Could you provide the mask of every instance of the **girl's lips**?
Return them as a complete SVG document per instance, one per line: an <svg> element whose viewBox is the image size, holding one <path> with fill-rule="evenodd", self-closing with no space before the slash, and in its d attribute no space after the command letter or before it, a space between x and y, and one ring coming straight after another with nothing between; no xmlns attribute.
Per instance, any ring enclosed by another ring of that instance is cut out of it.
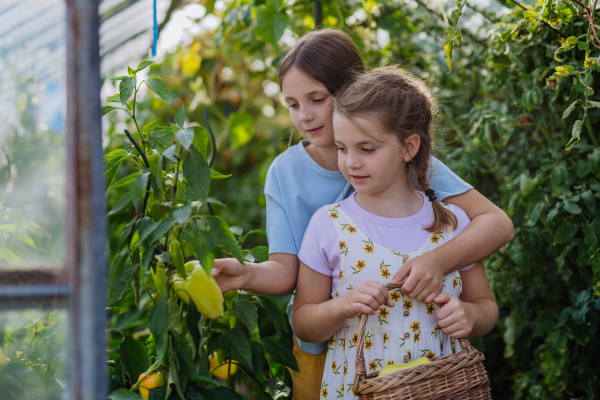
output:
<svg viewBox="0 0 600 400"><path fill-rule="evenodd" d="M365 181L370 177L368 176L361 176L351 175L352 180L356 183L361 183Z"/></svg>
<svg viewBox="0 0 600 400"><path fill-rule="evenodd" d="M307 130L305 131L311 135L315 135L318 134L322 131L324 127L323 126L315 129Z"/></svg>

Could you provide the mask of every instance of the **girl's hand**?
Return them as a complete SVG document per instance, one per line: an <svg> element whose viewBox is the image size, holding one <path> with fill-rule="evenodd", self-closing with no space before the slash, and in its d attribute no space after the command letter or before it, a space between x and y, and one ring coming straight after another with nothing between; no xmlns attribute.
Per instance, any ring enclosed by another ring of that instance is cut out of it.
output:
<svg viewBox="0 0 600 400"><path fill-rule="evenodd" d="M220 288L223 293L233 290L238 290L243 288L247 278L247 274L251 271L234 258L228 258L224 259L216 259L215 258L211 274L216 280Z"/></svg>
<svg viewBox="0 0 600 400"><path fill-rule="evenodd" d="M435 297L439 295L443 289L443 285L444 271L440 269L440 264L433 260L431 254L426 254L419 257L407 260L393 277L391 282L400 282L408 276L405 283L400 290L401 293L417 300L423 303L431 303Z"/></svg>
<svg viewBox="0 0 600 400"><path fill-rule="evenodd" d="M445 305L436 312L436 316L438 319L438 324L444 333L448 334L453 338L457 339L464 338L470 335L473 330L475 323L475 319L469 304L462 301L457 297L447 293L442 293L433 300L440 304L445 303Z"/></svg>
<svg viewBox="0 0 600 400"><path fill-rule="evenodd" d="M390 299L388 291L382 283L370 280L367 280L362 282L352 290L342 297L346 300L345 314L346 319L354 318L359 312L367 315L375 315L382 304L392 308L395 305L394 300Z"/></svg>

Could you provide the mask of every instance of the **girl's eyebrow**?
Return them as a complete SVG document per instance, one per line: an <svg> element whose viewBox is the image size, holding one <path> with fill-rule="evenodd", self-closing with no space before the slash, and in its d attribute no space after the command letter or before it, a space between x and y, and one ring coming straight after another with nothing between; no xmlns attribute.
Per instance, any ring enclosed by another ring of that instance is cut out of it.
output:
<svg viewBox="0 0 600 400"><path fill-rule="evenodd" d="M327 90L319 89L318 90L314 90L305 94L306 97L311 96L317 94L325 94ZM285 101L291 100L295 100L295 98L290 96L284 98Z"/></svg>

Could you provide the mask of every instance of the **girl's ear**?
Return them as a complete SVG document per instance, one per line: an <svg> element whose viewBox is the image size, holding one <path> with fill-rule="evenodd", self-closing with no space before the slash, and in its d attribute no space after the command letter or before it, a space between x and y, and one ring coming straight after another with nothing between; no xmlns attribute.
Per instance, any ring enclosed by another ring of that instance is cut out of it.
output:
<svg viewBox="0 0 600 400"><path fill-rule="evenodd" d="M417 134L413 134L406 138L404 142L405 142L404 149L405 147L404 162L408 162L418 153L420 146L420 136Z"/></svg>

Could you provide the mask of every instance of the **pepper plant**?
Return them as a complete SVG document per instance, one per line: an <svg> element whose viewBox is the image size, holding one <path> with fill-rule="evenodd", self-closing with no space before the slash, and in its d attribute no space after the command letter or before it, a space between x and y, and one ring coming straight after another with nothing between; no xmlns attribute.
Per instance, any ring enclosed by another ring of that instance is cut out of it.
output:
<svg viewBox="0 0 600 400"><path fill-rule="evenodd" d="M210 127L192 126L187 122L183 104L168 125L159 119L142 123L135 111L140 88L145 85L165 102L170 102L170 94L164 82L157 78L139 79L138 74L153 62L143 61L136 69L128 68L128 75L115 78L119 83L119 93L107 98L110 105L103 106L103 115L116 110L127 113L135 127L134 133L125 132L133 147L116 149L105 155L108 194L115 190L122 195L108 213L109 219L129 215L120 233L107 278L107 302L111 323L108 363L112 400L137 398L136 390L152 399L247 398L231 388L237 384L238 391L268 399L276 399L290 395L290 377L287 368L298 369L289 338L289 325L278 303L271 297L235 291L222 295L210 273L215 257L232 256L239 260L262 261L269 256L265 245L243 250L247 237L262 232L251 231L244 235L240 229L230 228L226 222L214 214L209 203L218 201L209 197L211 180L229 177L213 170L208 160L209 136L213 136ZM234 369L242 372L236 375L226 374L227 380L212 379L211 372L224 365L230 373ZM142 382L143 377L159 373L166 377L166 387L160 374L149 387ZM269 320L273 321L279 339L269 333ZM118 180L119 170L129 170ZM215 153L214 136L211 159ZM200 314L199 309L212 318Z"/></svg>

